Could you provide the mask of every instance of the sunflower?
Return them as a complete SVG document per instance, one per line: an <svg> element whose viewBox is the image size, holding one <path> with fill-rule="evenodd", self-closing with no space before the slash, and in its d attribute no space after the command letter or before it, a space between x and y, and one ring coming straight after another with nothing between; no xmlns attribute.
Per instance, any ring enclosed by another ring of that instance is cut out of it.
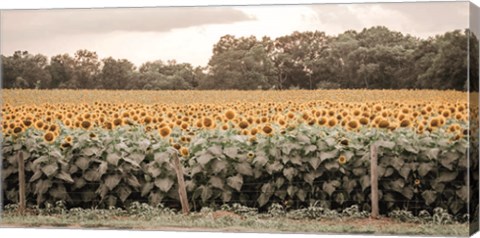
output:
<svg viewBox="0 0 480 238"><path fill-rule="evenodd" d="M389 121L385 119L381 119L378 124L378 127L383 128L388 128L390 125Z"/></svg>
<svg viewBox="0 0 480 238"><path fill-rule="evenodd" d="M463 138L463 134L459 133L457 133L453 138L453 140L457 141L455 140L461 140L459 139Z"/></svg>
<svg viewBox="0 0 480 238"><path fill-rule="evenodd" d="M325 125L327 123L327 119L324 117L323 117L319 119L318 122L319 125Z"/></svg>
<svg viewBox="0 0 480 238"><path fill-rule="evenodd" d="M71 143L73 140L72 136L68 136L64 138L64 141L68 143Z"/></svg>
<svg viewBox="0 0 480 238"><path fill-rule="evenodd" d="M103 128L110 130L114 128L114 126L112 122L104 122L103 124Z"/></svg>
<svg viewBox="0 0 480 238"><path fill-rule="evenodd" d="M409 119L405 119L401 121L400 126L401 127L409 127L411 123Z"/></svg>
<svg viewBox="0 0 480 238"><path fill-rule="evenodd" d="M202 123L204 127L209 128L213 125L213 120L210 118L207 117L203 118L203 119Z"/></svg>
<svg viewBox="0 0 480 238"><path fill-rule="evenodd" d="M356 109L353 111L353 115L355 116L359 116L361 112L360 110Z"/></svg>
<svg viewBox="0 0 480 238"><path fill-rule="evenodd" d="M21 127L17 126L15 127L14 128L12 132L15 134L21 133L23 130Z"/></svg>
<svg viewBox="0 0 480 238"><path fill-rule="evenodd" d="M273 128L269 125L265 125L262 129L263 132L269 135L270 134L273 132Z"/></svg>
<svg viewBox="0 0 480 238"><path fill-rule="evenodd" d="M35 128L38 129L43 129L43 128L45 124L43 121L39 120L40 121L35 122Z"/></svg>
<svg viewBox="0 0 480 238"><path fill-rule="evenodd" d="M160 128L159 132L161 137L165 138L166 137L170 135L171 131L172 130L168 127L164 127Z"/></svg>
<svg viewBox="0 0 480 238"><path fill-rule="evenodd" d="M229 120L233 120L231 119L235 118L235 112L232 110L228 110L227 112L226 110L225 117Z"/></svg>
<svg viewBox="0 0 480 238"><path fill-rule="evenodd" d="M453 124L449 126L448 129L449 132L454 132L460 129L460 126L457 124Z"/></svg>
<svg viewBox="0 0 480 238"><path fill-rule="evenodd" d="M330 118L332 119L328 120L328 126L333 127L336 125L337 125L338 122L336 118Z"/></svg>
<svg viewBox="0 0 480 238"><path fill-rule="evenodd" d="M416 186L420 185L421 181L419 179L415 179L414 183Z"/></svg>
<svg viewBox="0 0 480 238"><path fill-rule="evenodd" d="M70 127L72 125L72 121L69 119L65 119L64 124L65 126Z"/></svg>
<svg viewBox="0 0 480 238"><path fill-rule="evenodd" d="M55 140L55 136L53 132L47 131L49 132L45 133L43 137L45 141L50 143L54 141Z"/></svg>
<svg viewBox="0 0 480 238"><path fill-rule="evenodd" d="M248 127L249 125L250 124L246 121L242 121L237 125L242 129L244 129Z"/></svg>
<svg viewBox="0 0 480 238"><path fill-rule="evenodd" d="M355 129L359 128L359 122L355 120L352 120L347 123L349 129L355 130Z"/></svg>
<svg viewBox="0 0 480 238"><path fill-rule="evenodd" d="M368 117L363 117L359 119L360 124L365 125L366 125L370 122L369 121Z"/></svg>
<svg viewBox="0 0 480 238"><path fill-rule="evenodd" d="M55 124L51 124L53 125L50 125L49 131L55 132L56 130L57 132L58 126Z"/></svg>
<svg viewBox="0 0 480 238"><path fill-rule="evenodd" d="M181 147L179 151L180 153L183 157L187 157L189 155L189 151L188 148L184 147Z"/></svg>
<svg viewBox="0 0 480 238"><path fill-rule="evenodd" d="M180 144L176 143L171 146L177 150L180 150L181 146Z"/></svg>
<svg viewBox="0 0 480 238"><path fill-rule="evenodd" d="M338 157L338 163L343 165L344 164L347 162L347 158L343 155L342 155Z"/></svg>
<svg viewBox="0 0 480 238"><path fill-rule="evenodd" d="M290 111L287 115L287 116L289 119L293 119L295 116L296 115L291 112Z"/></svg>
<svg viewBox="0 0 480 238"><path fill-rule="evenodd" d="M440 126L440 120L437 118L433 118L430 122L430 127L434 128Z"/></svg>
<svg viewBox="0 0 480 238"><path fill-rule="evenodd" d="M146 124L150 124L152 121L153 120L152 117L148 116L147 116L143 119L143 123Z"/></svg>
<svg viewBox="0 0 480 238"><path fill-rule="evenodd" d="M255 157L255 153L251 151L250 150L247 154L247 158L251 160L252 159Z"/></svg>
<svg viewBox="0 0 480 238"><path fill-rule="evenodd" d="M123 120L121 118L117 118L113 120L112 123L114 126L121 126L123 124Z"/></svg>
<svg viewBox="0 0 480 238"><path fill-rule="evenodd" d="M32 125L32 121L27 119L28 120L23 120L22 122L25 127L30 127Z"/></svg>
<svg viewBox="0 0 480 238"><path fill-rule="evenodd" d="M71 144L67 142L65 142L61 144L62 149L63 148L66 148L71 147Z"/></svg>
<svg viewBox="0 0 480 238"><path fill-rule="evenodd" d="M90 121L86 120L85 120L80 123L82 124L80 124L83 129L88 130L91 128L92 124Z"/></svg>

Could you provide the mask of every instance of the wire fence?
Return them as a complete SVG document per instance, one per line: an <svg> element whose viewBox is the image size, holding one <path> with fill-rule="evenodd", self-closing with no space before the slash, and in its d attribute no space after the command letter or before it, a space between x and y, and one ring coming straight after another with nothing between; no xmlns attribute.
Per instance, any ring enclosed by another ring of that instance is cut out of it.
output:
<svg viewBox="0 0 480 238"><path fill-rule="evenodd" d="M406 207L416 213L422 210L432 210L431 206L426 203L421 194L423 184L430 184L438 180L434 178L422 178L417 181L411 181L413 188L418 190L410 194L411 198L401 199L403 186L392 188L392 184L398 182L399 178L392 179L387 177L372 177L372 172L364 174L369 177L369 181L377 181L379 187L375 188L371 186L359 188L361 181L355 181L355 185L351 188L336 186L328 196L315 194L316 190L324 191L323 186L333 180L331 179L317 178L310 182L284 179L281 185L266 190L261 187L268 183L275 184L275 179L260 181L245 181L241 184L243 188L240 192L233 190L229 190L229 199L225 199L217 194L212 203L218 202L252 204L257 204L259 195L266 194L272 197L274 202L280 202L295 203L297 207L307 206L307 202L298 200L292 201L293 195L288 193L288 187L292 187L306 191L305 200L313 200L326 203L335 204L339 207L343 207L353 204L360 204L371 208L375 206L384 207L398 205ZM104 199L98 199L97 191L105 182L83 181L77 185L59 180L49 180L50 186L69 185L63 187L64 190L56 190L54 194L56 198L63 198L72 204L80 204L84 203L99 204L105 202L107 196L113 196L117 201L122 195L117 191L106 190ZM5 203L18 203L20 211L25 209L26 204L33 204L37 202L38 194L34 194L35 188L33 184L26 184L25 180L21 181L21 177L25 177L25 169L18 171L18 177L10 176L2 180L0 203L0 209L4 207ZM127 192L132 201L150 203L154 200L176 207L181 207L185 210L189 211L181 201L179 193L160 193L159 197L154 199L141 195L141 188L134 188ZM192 191L188 191L187 204L192 204L195 209L203 203L201 196ZM455 202L461 203L457 195L449 199L437 199L436 205L450 206L453 198ZM5 191L4 185L13 185L19 188L16 195ZM383 199L386 194L392 194L397 195L393 201ZM348 195L339 199L334 197L342 193ZM213 191L219 192L223 190L214 188ZM178 181L173 187L178 189ZM82 188L88 189L88 192L82 190ZM48 195L44 199L48 200ZM20 189L23 185L24 189Z"/></svg>

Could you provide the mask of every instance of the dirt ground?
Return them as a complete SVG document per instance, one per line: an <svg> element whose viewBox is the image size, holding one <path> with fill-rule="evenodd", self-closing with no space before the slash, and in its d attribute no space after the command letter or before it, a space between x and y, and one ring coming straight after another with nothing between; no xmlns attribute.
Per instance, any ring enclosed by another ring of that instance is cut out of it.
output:
<svg viewBox="0 0 480 238"><path fill-rule="evenodd" d="M216 211L206 216L202 214L192 214L187 216L177 215L155 218L151 220L133 219L129 217L112 217L108 219L87 219L83 220L66 218L62 215L48 216L4 216L0 222L0 227L19 228L31 227L40 228L94 229L148 230L169 231L178 231L233 232L286 233L321 234L375 234L424 235L457 236L468 236L468 224L435 225L400 222L384 217L378 219L366 218L360 218L312 220L296 220L285 218L258 218L244 217L231 212L223 211Z"/></svg>

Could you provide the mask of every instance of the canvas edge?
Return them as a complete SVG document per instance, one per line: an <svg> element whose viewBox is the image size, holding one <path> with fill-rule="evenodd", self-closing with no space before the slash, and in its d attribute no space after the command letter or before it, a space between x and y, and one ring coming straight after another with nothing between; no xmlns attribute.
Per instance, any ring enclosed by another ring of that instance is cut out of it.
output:
<svg viewBox="0 0 480 238"><path fill-rule="evenodd" d="M470 48L474 43L479 44L480 28L480 8L470 1L469 6L469 18L468 27L469 31L468 44L469 50L468 59L468 77L469 114L473 111L478 111L478 107L480 99L478 96L473 96L476 91L478 94L478 86L480 79L478 76L478 71L475 77L473 63L478 62L480 51L472 52ZM474 176L478 177L478 166L471 166L474 164L478 165L479 161L478 144L473 146L473 143L478 143L478 131L471 134L472 138L469 138L470 146L468 155L472 158L469 158L469 190L471 200L469 202L468 207L470 219L469 228L469 235L471 236L479 231L479 206L478 208L479 200L479 193L478 182L475 182ZM469 116L469 126L475 125L474 127L478 128L479 124L478 117L473 117ZM477 167L477 169L473 168Z"/></svg>

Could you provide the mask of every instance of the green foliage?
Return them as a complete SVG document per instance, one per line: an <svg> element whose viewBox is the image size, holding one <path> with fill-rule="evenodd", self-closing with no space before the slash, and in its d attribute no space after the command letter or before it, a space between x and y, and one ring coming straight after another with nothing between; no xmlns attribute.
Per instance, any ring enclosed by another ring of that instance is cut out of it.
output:
<svg viewBox="0 0 480 238"><path fill-rule="evenodd" d="M231 205L231 206L227 204L223 204L221 207L221 210L225 211L229 211L239 215L246 216L254 216L258 214L258 209L245 206L242 205L238 203L235 203Z"/></svg>
<svg viewBox="0 0 480 238"><path fill-rule="evenodd" d="M439 225L452 224L456 223L460 221L465 221L469 220L464 218L456 219L450 214L445 210L439 207L433 209L433 216L428 211L424 210L419 212L418 216L414 216L411 211L403 210L395 210L389 213L388 216L396 220L403 222L421 223L428 224L434 224Z"/></svg>
<svg viewBox="0 0 480 238"><path fill-rule="evenodd" d="M233 89L244 90L297 88L302 89L330 88L409 89L445 89L466 90L467 76L466 72L469 68L471 78L478 78L478 40L474 34L467 30L456 30L426 39L422 39L391 30L383 26L364 28L361 32L350 30L336 36L331 36L319 31L294 32L272 39L266 36L258 39L254 36L240 37L229 35L222 36L212 48L213 53L207 65L195 67L187 63L178 63L174 60L146 62L136 69L127 59L114 59L110 57L100 60L95 52L80 49L72 56L65 54L53 56L49 64L46 56L18 51L11 56L1 56L2 68L4 72L4 88L65 88L88 89L97 88L110 89L183 90L194 89ZM478 80L471 80L470 90L478 91ZM468 67L467 57L471 62Z"/></svg>
<svg viewBox="0 0 480 238"><path fill-rule="evenodd" d="M184 145L189 149L189 158L182 158L189 201L194 209L205 207L218 207L224 204L234 204L285 213L290 209L300 209L317 200L319 206L333 210L342 210L356 204L355 209L347 212L368 211L370 202L369 151L370 145L375 143L378 147L378 167L381 211L386 213L391 211L420 205L432 212L433 207L441 207L455 215L465 213L470 197L464 178L468 178L466 158L468 143L466 139L450 141L451 136L442 129L429 133L417 134L409 129L399 129L392 132L380 129L364 128L359 132L351 132L338 127L330 128L302 125L279 135L267 136L258 135L257 140L252 142L245 136L237 135L231 131L203 131L194 136L190 143ZM124 126L111 131L96 129L91 131L73 130L62 128L62 133L53 144L43 141L41 132L29 128L22 137L6 137L3 142L3 163L2 174L5 204L18 202L17 155L21 151L26 159L27 199L29 203L44 207L48 203L53 204L58 201L65 201L66 207L129 207L134 201L147 201L152 207L162 203L169 207L179 207L176 176L170 161L173 152L168 141L160 137L157 132L146 132L142 127ZM61 147L63 137L68 135L75 139L70 147ZM173 130L172 136L181 136L181 132ZM317 208L311 206L309 212L315 214ZM339 160L340 155L346 159L344 163ZM347 138L348 143L340 143Z"/></svg>

